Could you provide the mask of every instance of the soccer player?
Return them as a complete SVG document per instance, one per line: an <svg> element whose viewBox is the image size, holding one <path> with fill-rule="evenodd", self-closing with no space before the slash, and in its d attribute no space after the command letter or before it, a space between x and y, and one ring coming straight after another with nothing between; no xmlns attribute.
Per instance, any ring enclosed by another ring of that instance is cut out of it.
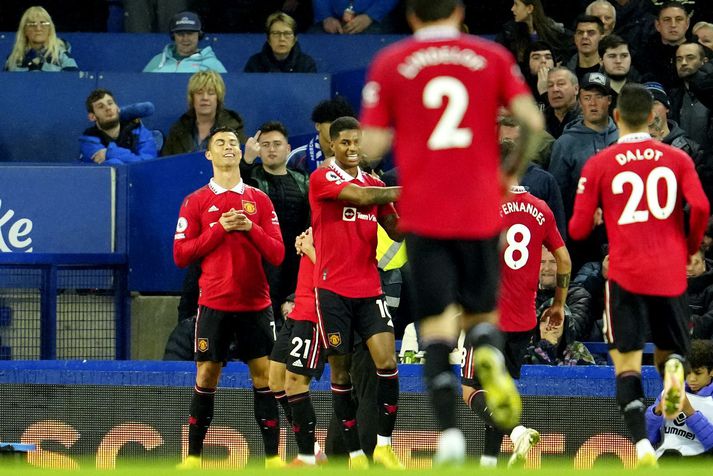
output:
<svg viewBox="0 0 713 476"><path fill-rule="evenodd" d="M197 368L196 383L190 407L188 456L178 467L182 469L200 468L204 440L213 417L216 388L232 342L236 343L238 357L248 364L254 388L254 411L263 439L266 456L265 465L269 468L285 465L278 455L279 417L276 401L268 386L268 359L275 337L274 323L268 285L262 264L263 259L277 267L284 258L284 249L279 224L271 202L265 193L243 183L238 166L242 157L237 132L228 128L218 128L210 134L205 157L212 162L213 176L209 184L187 196L180 209L174 240L174 259L179 268L201 260L199 308L196 320L194 349Z"/></svg>
<svg viewBox="0 0 713 476"><path fill-rule="evenodd" d="M497 328L496 293L498 282L498 239L501 228L498 212L503 190L507 190L524 164L523 157L534 157L535 132L543 131L544 120L510 53L497 44L458 32L465 10L460 0L408 0L407 5L408 20L415 32L414 37L391 45L374 59L362 95L362 119L364 126L364 151L370 160L378 160L395 142L395 159L404 193L399 201L400 228L405 231L410 265L414 276L415 314L427 356L423 373L441 432L435 463L462 463L465 455L465 439L456 424L455 403L460 390L458 380L447 360L462 327L474 349L475 367L495 423L502 428L512 428L519 420L521 401L513 381L507 373L501 353L502 338ZM496 122L500 106L508 107L522 126L523 140L519 152L501 166Z"/></svg>
<svg viewBox="0 0 713 476"><path fill-rule="evenodd" d="M564 318L564 309L571 272L571 263L569 255L556 225L554 215L545 202L528 193L525 188L516 186L511 189L512 195L500 206L500 214L503 218L505 243L501 253L501 289L498 301L498 307L500 312L499 327L503 332L505 341L503 350L506 366L513 379L519 379L523 356L538 323L535 301L537 293L543 244L553 254L557 263L556 288L552 306L546 312L553 324L561 323ZM470 348L466 350L462 365L462 388L464 401L486 424L483 453L479 465L486 467L495 467L504 434L493 421L492 416L485 402L486 397L475 375L473 365L474 351ZM539 433L535 430L518 425L508 430L515 449L508 463L509 467L524 462L529 449L539 441Z"/></svg>
<svg viewBox="0 0 713 476"><path fill-rule="evenodd" d="M682 411L673 421L667 420L662 416L662 400L660 396L653 405L648 408L646 413L648 436L652 444L660 443L657 449L657 456L691 456L709 454L713 447L713 342L709 340L702 340L698 339L691 342L691 350L687 358L690 369L686 377L686 391L684 395Z"/></svg>
<svg viewBox="0 0 713 476"><path fill-rule="evenodd" d="M279 333L270 357L270 387L278 401L287 401L285 412L292 425L298 448L298 455L289 466L313 466L317 464L317 456L324 460L324 456L315 440L316 415L309 391L309 385L312 378L319 378L324 370L318 333L314 285L314 265L316 258L311 229L296 237L295 248L301 257L295 295L295 304Z"/></svg>
<svg viewBox="0 0 713 476"><path fill-rule="evenodd" d="M350 467L359 469L368 467L368 460L360 446L349 369L349 354L353 352L355 332L366 343L377 370L377 443L373 455L373 462L392 469L404 468L391 447L391 438L397 414L399 389L395 350L394 328L384 300L375 256L377 241L377 221L394 241L403 239L396 230L398 216L391 202L398 198L400 187L384 187L384 183L359 169L361 130L359 122L351 117L342 117L334 121L330 128L331 145L335 159L328 167L317 169L310 177L309 198L312 211L312 225L316 250L315 280L319 333L329 361L334 412L340 423L346 449L350 454Z"/></svg>
<svg viewBox="0 0 713 476"><path fill-rule="evenodd" d="M648 133L648 125L652 120L653 98L643 85L631 83L622 88L614 114L620 130L619 142L592 157L584 166L579 182L573 215L569 225L570 236L576 240L586 239L602 212L610 246L608 280L605 291L605 336L615 368L617 401L636 449L639 466L656 466L656 456L646 433L644 397L641 376L642 348L648 330L656 347L654 359L664 378L663 416L671 420L680 413L684 396L684 378L682 360L690 346L687 324L686 285L686 263L699 247L707 224L709 205L690 157L682 151L652 139ZM690 207L688 225L684 225L683 199Z"/></svg>

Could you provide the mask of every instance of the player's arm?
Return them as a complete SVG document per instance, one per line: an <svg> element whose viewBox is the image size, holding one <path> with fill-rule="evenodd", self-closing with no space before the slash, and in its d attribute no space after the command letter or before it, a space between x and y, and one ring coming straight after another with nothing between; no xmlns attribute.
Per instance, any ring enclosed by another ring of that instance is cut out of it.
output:
<svg viewBox="0 0 713 476"><path fill-rule="evenodd" d="M401 186L389 187L381 187L375 186L361 187L353 184L349 184L340 191L337 198L340 200L349 202L356 205L381 205L390 203L395 201L399 198L401 191Z"/></svg>
<svg viewBox="0 0 713 476"><path fill-rule="evenodd" d="M571 275L571 260L566 246L561 246L552 252L556 262L556 287L552 305L546 312L552 325L559 325L564 319L564 306L566 301Z"/></svg>
<svg viewBox="0 0 713 476"><path fill-rule="evenodd" d="M361 145L362 152L366 155L368 161L371 166L378 164L386 153L390 150L393 139L393 132L389 129L374 127L364 127Z"/></svg>
<svg viewBox="0 0 713 476"><path fill-rule="evenodd" d="M173 254L176 265L183 268L207 255L222 243L228 230L224 228L222 222L218 222L204 230L201 226L200 215L197 207L198 200L185 200L181 208L174 238Z"/></svg>
<svg viewBox="0 0 713 476"><path fill-rule="evenodd" d="M544 118L532 96L528 94L519 94L513 98L508 107L521 126L520 139L520 146L516 154L511 154L510 159L504 162L502 166L504 173L508 176L520 176L529 162L537 155L538 149L545 126Z"/></svg>

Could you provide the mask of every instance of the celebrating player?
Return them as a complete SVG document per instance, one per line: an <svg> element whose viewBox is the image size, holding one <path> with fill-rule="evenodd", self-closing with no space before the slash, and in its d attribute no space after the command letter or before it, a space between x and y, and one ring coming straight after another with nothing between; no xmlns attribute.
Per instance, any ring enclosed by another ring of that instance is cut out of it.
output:
<svg viewBox="0 0 713 476"><path fill-rule="evenodd" d="M365 341L377 370L377 401L379 416L377 426L377 444L373 454L374 462L395 470L403 467L391 447L391 438L396 418L399 391L395 349L394 328L384 300L375 256L377 241L377 221L393 240L402 240L396 229L397 215L391 202L397 199L401 187L384 187L384 183L359 169L361 130L359 122L351 117L343 117L334 121L330 128L331 146L336 158L329 166L316 170L310 177L309 199L312 210L312 220L317 259L315 267L315 281L320 337L327 352L330 368L334 412L339 421L352 468L367 468L369 463L360 445L356 422L356 406L353 398L348 356L353 351L355 331Z"/></svg>
<svg viewBox="0 0 713 476"><path fill-rule="evenodd" d="M213 176L210 183L189 195L182 204L174 238L174 260L180 268L201 259L199 308L195 326L194 352L197 367L196 382L190 407L188 456L178 467L182 469L200 468L203 443L213 417L216 388L232 342L236 343L238 357L247 363L254 386L254 412L262 434L266 456L266 468L284 465L278 454L279 432L279 417L277 405L268 385L268 359L275 337L274 324L268 286L262 263L264 259L277 267L285 255L278 221L270 199L262 191L244 184L241 178L239 164L242 156L236 131L221 127L211 133L205 157L212 162Z"/></svg>
<svg viewBox="0 0 713 476"><path fill-rule="evenodd" d="M684 378L682 360L690 346L687 326L686 283L686 262L697 250L706 227L709 205L690 157L683 152L652 139L648 133L648 125L653 119L651 94L640 84L628 83L621 90L614 116L621 132L618 142L589 159L582 171L569 230L572 239L585 239L593 229L597 207L601 207L610 245L608 280L606 287L605 337L610 346L610 355L615 367L617 400L626 425L635 444L639 466L656 466L656 456L646 433L644 395L641 377L642 350L648 330L656 347L654 359L664 378L663 415L671 420L680 413L684 396ZM683 199L690 207L688 233L684 224Z"/></svg>
<svg viewBox="0 0 713 476"><path fill-rule="evenodd" d="M501 254L501 289L498 301L498 307L500 312L499 327L503 332L505 341L503 350L506 366L513 379L519 378L524 353L538 323L535 303L539 279L539 272L543 245L554 254L557 265L557 284L552 306L545 311L553 325L564 320L564 309L570 277L571 267L570 257L556 225L554 215L545 202L533 196L522 187L512 187L512 195L499 209L504 222L505 244ZM495 466L503 437L503 433L494 422L486 404L487 394L481 389L473 367L473 349L466 350L462 366L462 384L464 401L486 424L484 447L480 462L481 466ZM523 463L530 448L539 441L539 433L535 430L518 425L508 429L515 448L507 466Z"/></svg>
<svg viewBox="0 0 713 476"><path fill-rule="evenodd" d="M362 121L365 127L364 151L370 159L379 159L395 141L395 159L404 193L400 199L401 229L409 233L406 239L409 258L415 281L416 319L420 320L419 331L427 353L424 376L441 432L435 462L461 464L465 456L465 438L457 427L455 406L460 384L447 359L462 328L474 350L475 371L486 393L486 403L493 413L493 422L503 429L513 428L519 420L522 402L513 381L507 372L501 351L503 340L497 327L496 294L498 282L498 244L501 222L498 212L502 194L520 171L524 158L533 155L533 132L543 131L544 120L510 53L497 44L460 33L459 28L464 17L464 8L459 0L408 0L407 5L408 20L415 32L414 37L394 44L379 54L372 64L362 95ZM500 106L508 107L522 126L522 146L512 160L501 165L496 124Z"/></svg>

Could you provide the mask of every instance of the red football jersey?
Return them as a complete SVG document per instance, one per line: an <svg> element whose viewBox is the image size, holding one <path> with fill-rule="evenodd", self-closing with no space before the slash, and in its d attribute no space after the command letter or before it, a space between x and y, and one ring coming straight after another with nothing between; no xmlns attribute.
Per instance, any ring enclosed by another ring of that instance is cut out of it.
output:
<svg viewBox="0 0 713 476"><path fill-rule="evenodd" d="M360 206L338 199L339 192L350 184L361 186L385 186L382 181L360 171L356 178L350 176L334 162L329 167L318 169L310 175L309 200L312 212L312 226L317 259L315 267L315 287L328 290L345 297L356 298L377 296L382 293L376 258L377 234L377 219L396 212L392 204Z"/></svg>
<svg viewBox="0 0 713 476"><path fill-rule="evenodd" d="M424 236L436 238L479 239L490 238L498 234L501 228L498 210L502 198L499 174L500 153L496 123L499 107L508 106L515 96L530 93L510 53L502 46L474 36L460 34L455 28L430 27L418 31L413 37L396 43L378 54L371 67L362 95L362 123L364 127L390 128L394 130L394 155L403 191L399 199L400 229Z"/></svg>
<svg viewBox="0 0 713 476"><path fill-rule="evenodd" d="M686 267L688 256L698 249L707 223L709 205L691 159L685 152L654 140L646 133L624 135L618 142L592 157L584 166L579 183L572 217L569 226L570 236L574 239L583 239L592 231L595 208L601 206L610 246L608 277L630 292L646 295L667 296L678 296L686 290ZM690 206L689 234L687 238L684 225L683 198Z"/></svg>
<svg viewBox="0 0 713 476"><path fill-rule="evenodd" d="M174 237L174 260L180 268L202 258L201 267L199 304L221 311L235 312L263 310L271 304L269 289L262 262L263 258L277 267L282 261L285 253L278 220L271 201L265 193L241 182L231 190L224 189L211 180L209 184L194 192L185 199L181 207ZM254 224L249 232L239 231L226 232L219 222L221 215L231 209L242 210Z"/></svg>
<svg viewBox="0 0 713 476"><path fill-rule="evenodd" d="M295 293L295 305L288 317L294 320L302 320L317 323L316 303L314 281L314 264L307 255L303 255L300 262Z"/></svg>
<svg viewBox="0 0 713 476"><path fill-rule="evenodd" d="M502 330L508 332L520 332L532 330L537 325L535 302L539 280L539 275L543 245L552 252L563 246L564 242L557 228L553 213L544 201L537 198L521 187L514 187L512 196L500 206L499 211L504 223L504 242L501 257L501 286L498 303L500 313L499 325Z"/></svg>

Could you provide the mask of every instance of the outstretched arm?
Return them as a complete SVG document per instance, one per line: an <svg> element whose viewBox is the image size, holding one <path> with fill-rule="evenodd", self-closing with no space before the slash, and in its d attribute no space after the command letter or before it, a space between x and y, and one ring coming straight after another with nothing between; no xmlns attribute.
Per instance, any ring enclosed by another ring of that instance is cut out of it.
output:
<svg viewBox="0 0 713 476"><path fill-rule="evenodd" d="M396 201L400 195L401 191L401 187L375 187L377 186L361 187L350 183L339 192L338 199L358 205L382 205Z"/></svg>

